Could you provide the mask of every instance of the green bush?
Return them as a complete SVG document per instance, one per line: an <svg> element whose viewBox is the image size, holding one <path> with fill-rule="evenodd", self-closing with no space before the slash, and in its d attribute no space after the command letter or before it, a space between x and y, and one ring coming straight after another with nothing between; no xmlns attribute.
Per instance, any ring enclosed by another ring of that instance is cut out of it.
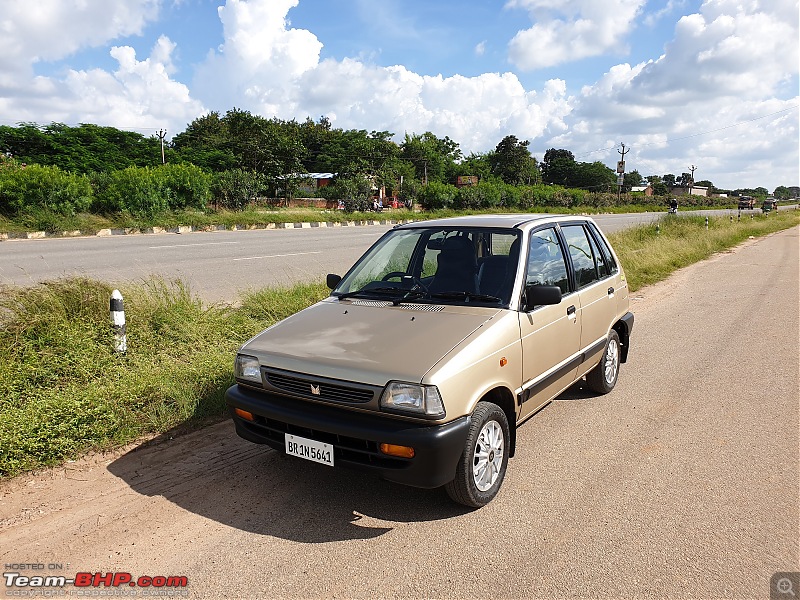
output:
<svg viewBox="0 0 800 600"><path fill-rule="evenodd" d="M454 203L454 207L462 209L480 209L497 207L501 205L503 184L498 184L481 182L477 185L458 188L456 197Z"/></svg>
<svg viewBox="0 0 800 600"><path fill-rule="evenodd" d="M42 209L65 215L70 215L89 209L92 199L92 188L88 178L82 175L76 175L65 172L57 167L34 165L25 167L7 168L0 170L0 212L11 217L29 210Z"/></svg>
<svg viewBox="0 0 800 600"><path fill-rule="evenodd" d="M263 175L255 172L241 169L232 169L220 173L215 176L211 188L215 207L233 210L240 210L246 207L266 190L266 181Z"/></svg>
<svg viewBox="0 0 800 600"><path fill-rule="evenodd" d="M453 208L459 190L453 185L436 182L431 182L426 186L421 187L418 193L418 199L424 210L435 210Z"/></svg>
<svg viewBox="0 0 800 600"><path fill-rule="evenodd" d="M204 210L207 206L211 198L211 189L212 177L196 166L191 164L166 164L154 169L154 177L157 185L166 199L169 210L176 210L189 208Z"/></svg>
<svg viewBox="0 0 800 600"><path fill-rule="evenodd" d="M500 202L498 206L508 208L520 208L521 196L522 187L509 184L503 184L500 188Z"/></svg>
<svg viewBox="0 0 800 600"><path fill-rule="evenodd" d="M417 180L410 178L404 181L398 193L399 200L402 201L405 206L410 207L416 202L418 201L419 193L421 185Z"/></svg>
<svg viewBox="0 0 800 600"><path fill-rule="evenodd" d="M321 191L325 199L338 200L343 201L345 212L356 212L369 210L371 206L371 187L370 183L366 178L358 176L337 178L332 184L324 187Z"/></svg>
<svg viewBox="0 0 800 600"><path fill-rule="evenodd" d="M170 210L178 210L188 208L205 209L211 197L211 177L195 165L169 164L153 168L147 167L132 167L107 173L96 173L91 176L95 199L92 208L95 212L107 214L112 213L128 212L133 215L150 216Z"/></svg>
<svg viewBox="0 0 800 600"><path fill-rule="evenodd" d="M167 200L161 193L152 169L146 168L129 167L125 169L108 173L92 174L92 181L95 191L95 202L92 207L96 212L105 213L129 212L135 215L152 215L166 211L168 207Z"/></svg>

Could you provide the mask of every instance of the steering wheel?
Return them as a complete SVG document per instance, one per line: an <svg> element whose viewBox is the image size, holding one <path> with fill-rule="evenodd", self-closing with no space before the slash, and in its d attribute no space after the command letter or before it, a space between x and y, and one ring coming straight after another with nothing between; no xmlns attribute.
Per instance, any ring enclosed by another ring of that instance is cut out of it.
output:
<svg viewBox="0 0 800 600"><path fill-rule="evenodd" d="M414 285L416 287L422 290L429 295L430 292L427 286L417 277L409 274L405 272L394 271L386 274L382 277L381 281L386 281L392 278L397 277L404 278L409 277Z"/></svg>
<svg viewBox="0 0 800 600"><path fill-rule="evenodd" d="M390 279L397 277L402 278L407 276L407 273L403 272L395 271L388 273L381 278L381 281L387 281Z"/></svg>

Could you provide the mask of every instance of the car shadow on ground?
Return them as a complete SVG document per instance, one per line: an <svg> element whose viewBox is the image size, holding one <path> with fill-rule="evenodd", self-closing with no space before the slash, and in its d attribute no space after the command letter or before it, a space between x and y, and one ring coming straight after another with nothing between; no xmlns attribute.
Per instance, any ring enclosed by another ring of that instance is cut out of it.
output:
<svg viewBox="0 0 800 600"><path fill-rule="evenodd" d="M561 401L571 401L582 400L597 399L599 395L588 388L585 380L579 380L570 387L555 398L554 400Z"/></svg>
<svg viewBox="0 0 800 600"><path fill-rule="evenodd" d="M469 509L452 502L443 489L421 490L383 481L371 475L345 469L338 469L286 456L265 446L249 443L236 436L229 420L164 443L157 441L135 448L108 465L109 471L127 483L134 491L149 497L162 497L192 513L241 530L307 543L313 543L374 538L394 529L394 523L418 522L445 519L467 513ZM171 438L169 433L160 437L164 440Z"/></svg>

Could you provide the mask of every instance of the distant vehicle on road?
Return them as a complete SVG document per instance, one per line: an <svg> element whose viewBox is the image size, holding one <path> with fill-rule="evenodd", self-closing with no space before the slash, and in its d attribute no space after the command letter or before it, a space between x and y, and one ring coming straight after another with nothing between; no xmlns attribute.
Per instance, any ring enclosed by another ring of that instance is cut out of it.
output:
<svg viewBox="0 0 800 600"><path fill-rule="evenodd" d="M771 210L778 210L778 205L777 200L773 198L768 198L763 201L762 207L762 212L767 213Z"/></svg>
<svg viewBox="0 0 800 600"><path fill-rule="evenodd" d="M749 196L743 196L739 199L738 208L740 210L752 210L754 207L754 199Z"/></svg>

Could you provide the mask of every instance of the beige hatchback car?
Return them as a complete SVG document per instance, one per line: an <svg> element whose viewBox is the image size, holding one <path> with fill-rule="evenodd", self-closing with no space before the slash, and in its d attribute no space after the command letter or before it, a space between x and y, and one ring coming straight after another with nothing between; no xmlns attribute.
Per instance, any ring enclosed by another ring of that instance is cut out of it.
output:
<svg viewBox="0 0 800 600"><path fill-rule="evenodd" d="M547 215L483 215L417 222L398 226L383 235L343 277L328 275L331 296L259 333L242 346L235 360L236 383L225 394L239 436L296 457L332 467L351 467L373 472L387 480L424 488L445 487L452 500L476 508L489 503L500 490L510 457L514 455L517 427L570 385L585 376L587 387L601 395L613 390L622 364L627 359L633 322L625 275L610 245L591 218Z"/></svg>

